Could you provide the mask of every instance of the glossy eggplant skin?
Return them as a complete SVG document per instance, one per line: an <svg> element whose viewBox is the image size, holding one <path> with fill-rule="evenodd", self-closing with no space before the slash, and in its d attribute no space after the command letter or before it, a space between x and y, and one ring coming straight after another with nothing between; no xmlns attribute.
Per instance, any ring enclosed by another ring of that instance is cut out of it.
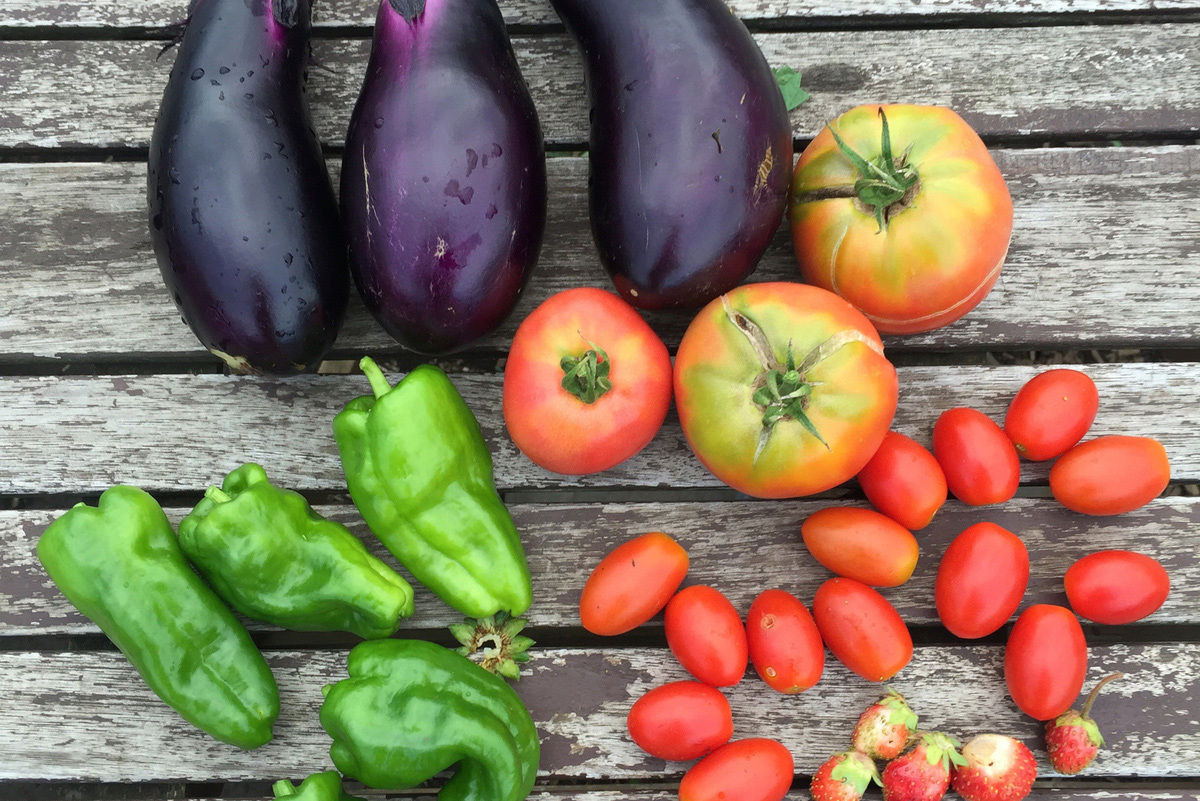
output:
<svg viewBox="0 0 1200 801"><path fill-rule="evenodd" d="M747 29L721 0L550 0L583 52L591 101L589 201L593 235L603 263L620 294L633 305L647 309L700 306L739 284L756 266L782 218L786 204L793 151L788 113L771 69Z"/></svg>
<svg viewBox="0 0 1200 801"><path fill-rule="evenodd" d="M152 242L165 283L184 318L205 347L226 361L236 373L287 373L314 369L335 339L344 317L349 291L347 257L334 194L304 95L310 26L310 0L196 0L191 11L156 122L150 148L148 194Z"/></svg>
<svg viewBox="0 0 1200 801"><path fill-rule="evenodd" d="M543 141L537 115L516 62L496 0L381 0L368 71L350 123L341 179L342 212L350 246L352 274L366 305L383 327L404 346L427 355L457 351L494 329L513 309L537 260L545 224L546 180Z"/></svg>

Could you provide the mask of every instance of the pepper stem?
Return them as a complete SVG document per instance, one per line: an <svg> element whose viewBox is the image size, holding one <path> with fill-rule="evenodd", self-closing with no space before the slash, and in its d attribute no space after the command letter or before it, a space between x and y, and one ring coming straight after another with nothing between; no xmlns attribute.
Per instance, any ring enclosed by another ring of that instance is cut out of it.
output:
<svg viewBox="0 0 1200 801"><path fill-rule="evenodd" d="M609 376L611 365L608 355L603 349L583 338L590 348L581 355L576 357L566 356L561 359L560 366L565 375L561 381L561 387L586 404L593 404L614 387Z"/></svg>
<svg viewBox="0 0 1200 801"><path fill-rule="evenodd" d="M272 791L276 799L294 796L296 792L296 787L291 781L284 779L275 782L272 786Z"/></svg>
<svg viewBox="0 0 1200 801"><path fill-rule="evenodd" d="M452 634L461 645L457 652L475 662L488 671L505 678L520 680L520 663L529 662L530 656L526 651L535 643L532 639L519 633L528 625L524 618L513 618L505 612L500 612L495 615L479 619L466 618L461 624L452 624L449 628Z"/></svg>
<svg viewBox="0 0 1200 801"><path fill-rule="evenodd" d="M359 366L362 371L369 381L373 392L376 398L381 398L393 389L392 388L382 371L371 357L363 357L360 361Z"/></svg>
<svg viewBox="0 0 1200 801"><path fill-rule="evenodd" d="M205 493L205 497L212 500L217 503L226 503L232 501L232 496L216 486L209 486Z"/></svg>
<svg viewBox="0 0 1200 801"><path fill-rule="evenodd" d="M1102 678L1091 691L1088 696L1081 712L1081 717L1085 719L1089 717L1092 706L1097 699L1100 690L1107 684L1113 681L1125 677L1124 673L1118 672Z"/></svg>

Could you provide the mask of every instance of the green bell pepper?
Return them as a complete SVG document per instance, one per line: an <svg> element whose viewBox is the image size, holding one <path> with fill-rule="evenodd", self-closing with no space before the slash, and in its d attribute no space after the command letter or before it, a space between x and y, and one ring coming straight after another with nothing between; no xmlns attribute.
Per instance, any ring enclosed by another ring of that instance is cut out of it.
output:
<svg viewBox="0 0 1200 801"><path fill-rule="evenodd" d="M96 623L130 661L152 690L189 722L219 740L249 750L271 741L272 726L280 711L278 688L267 664L243 626L188 565L162 507L148 493L130 486L115 486L102 494L97 508L80 503L53 522L37 542L37 556L56 585L79 611Z"/></svg>
<svg viewBox="0 0 1200 801"><path fill-rule="evenodd" d="M458 763L458 770L439 793L439 801L520 801L528 796L536 779L540 750L536 727L517 693L504 681L459 654L427 641L384 640L361 643L349 653L348 678L322 689L326 697L320 711L320 724L334 740L330 753L336 767L346 775L378 789L409 789Z"/></svg>
<svg viewBox="0 0 1200 801"><path fill-rule="evenodd" d="M400 627L400 619L413 613L413 590L407 582L374 555L346 527L318 515L300 494L272 486L263 467L252 463L237 468L226 477L220 489L210 487L205 497L179 525L179 540L185 554L220 597L244 615L288 629L300 631L349 631L367 639L391 636Z"/></svg>
<svg viewBox="0 0 1200 801"><path fill-rule="evenodd" d="M375 393L354 399L334 418L333 429L352 499L371 529L414 577L452 607L472 617L486 617L502 610L519 616L532 601L531 580L519 534L494 485L492 459L475 418L447 376L433 365L418 366L393 389L372 359L364 358L360 364Z"/></svg>
<svg viewBox="0 0 1200 801"><path fill-rule="evenodd" d="M341 775L334 770L310 775L304 780L298 789L291 781L281 780L274 783L272 789L275 801L363 801L363 799L348 795L343 789Z"/></svg>

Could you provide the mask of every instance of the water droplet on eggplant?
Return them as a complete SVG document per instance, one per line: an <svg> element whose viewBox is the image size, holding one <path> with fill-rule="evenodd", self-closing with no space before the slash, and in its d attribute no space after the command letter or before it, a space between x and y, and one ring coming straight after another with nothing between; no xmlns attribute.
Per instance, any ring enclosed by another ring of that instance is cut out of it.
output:
<svg viewBox="0 0 1200 801"><path fill-rule="evenodd" d="M384 124L384 120L383 117L376 117L374 121L374 128L378 129L382 128Z"/></svg>
<svg viewBox="0 0 1200 801"><path fill-rule="evenodd" d="M195 81L201 79L205 74L203 68L196 68L190 75L191 80Z"/></svg>

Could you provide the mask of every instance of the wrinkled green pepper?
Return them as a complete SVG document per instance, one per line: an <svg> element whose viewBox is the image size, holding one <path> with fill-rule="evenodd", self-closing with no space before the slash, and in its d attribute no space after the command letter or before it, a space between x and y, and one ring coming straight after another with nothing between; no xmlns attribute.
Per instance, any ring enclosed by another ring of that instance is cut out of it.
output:
<svg viewBox="0 0 1200 801"><path fill-rule="evenodd" d="M51 523L37 544L37 555L52 580L79 611L96 623L130 661L153 691L189 722L219 740L249 750L271 741L273 724L279 713L279 691L267 664L242 624L189 566L161 506L148 493L130 486L115 486L102 494L97 508L80 503Z"/></svg>
<svg viewBox="0 0 1200 801"><path fill-rule="evenodd" d="M363 801L363 799L348 795L343 789L341 775L334 770L310 775L304 780L298 788L290 781L282 780L275 782L272 788L275 801Z"/></svg>
<svg viewBox="0 0 1200 801"><path fill-rule="evenodd" d="M531 580L519 534L494 485L492 459L475 418L447 376L433 365L418 366L393 388L373 360L365 357L360 363L375 393L354 399L334 418L333 429L352 499L371 529L414 577L452 607L472 617L486 617L502 610L518 616L529 607L532 597Z"/></svg>
<svg viewBox="0 0 1200 801"><path fill-rule="evenodd" d="M459 654L427 641L384 640L361 643L349 653L348 678L324 688L325 700L320 711L320 723L334 741L329 753L340 772L377 789L409 789L458 763L458 769L439 794L440 801L520 801L528 796L536 779L540 750L536 727L517 693L505 682Z"/></svg>
<svg viewBox="0 0 1200 801"><path fill-rule="evenodd" d="M300 494L272 486L263 467L252 463L237 468L226 477L220 489L210 487L205 497L179 525L179 540L185 554L220 597L244 615L288 629L300 631L349 631L367 639L390 636L398 630L401 618L413 613L413 590L407 582L374 555L346 527L318 515Z"/></svg>

